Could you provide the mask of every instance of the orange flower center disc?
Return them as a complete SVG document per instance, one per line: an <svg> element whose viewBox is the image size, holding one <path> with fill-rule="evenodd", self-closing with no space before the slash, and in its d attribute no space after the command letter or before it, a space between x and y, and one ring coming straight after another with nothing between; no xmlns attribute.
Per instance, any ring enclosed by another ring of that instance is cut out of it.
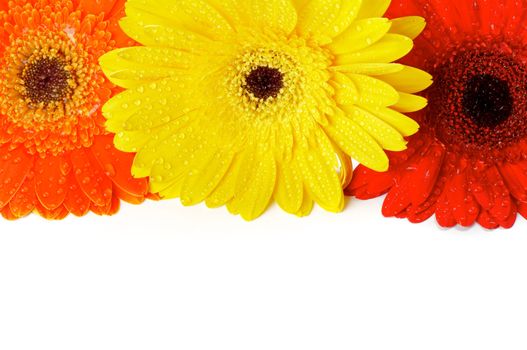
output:
<svg viewBox="0 0 527 350"><path fill-rule="evenodd" d="M66 11L35 14L34 9L29 6L15 6L9 10L8 15L15 19L24 17L28 22L19 27L4 27L5 31L9 32L9 37L4 50L0 50L0 114L5 132L10 136L12 145L22 145L32 154L49 154L56 155L78 148L91 146L94 136L104 133L100 113L100 107L111 93L112 87L104 77L97 63L101 48L110 48L114 45L110 39L111 35L106 30L107 24L103 19L92 15L81 20L80 11ZM31 21L41 21L40 25L31 25ZM72 4L66 1L63 9ZM89 35L82 32L89 31Z"/></svg>

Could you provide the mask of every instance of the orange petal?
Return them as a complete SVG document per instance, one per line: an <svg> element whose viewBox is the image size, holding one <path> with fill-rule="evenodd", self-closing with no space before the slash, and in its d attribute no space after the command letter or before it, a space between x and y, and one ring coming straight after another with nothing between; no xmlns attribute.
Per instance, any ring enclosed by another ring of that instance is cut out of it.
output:
<svg viewBox="0 0 527 350"><path fill-rule="evenodd" d="M116 0L79 0L78 9L82 10L85 14L88 13L97 15L101 13L110 14L116 4Z"/></svg>
<svg viewBox="0 0 527 350"><path fill-rule="evenodd" d="M34 181L34 177L30 173L26 178L24 182L15 195L9 203L10 208L13 215L19 218L29 215L34 209L36 200Z"/></svg>
<svg viewBox="0 0 527 350"><path fill-rule="evenodd" d="M20 147L14 150L10 150L8 145L5 145L0 148L0 208L5 207L13 197L21 186L33 165L33 157L29 155Z"/></svg>
<svg viewBox="0 0 527 350"><path fill-rule="evenodd" d="M112 182L102 169L95 158L89 150L83 149L79 149L71 152L71 160L75 177L80 187L86 196L97 206L105 206L112 201Z"/></svg>
<svg viewBox="0 0 527 350"><path fill-rule="evenodd" d="M1 209L0 213L5 219L10 220L16 220L18 219L11 211L9 206L6 206L2 209Z"/></svg>
<svg viewBox="0 0 527 350"><path fill-rule="evenodd" d="M38 213L44 218L48 220L61 220L65 218L67 216L68 212L63 205L55 209L51 210L47 209L43 206L39 203L41 202L36 201L35 206Z"/></svg>
<svg viewBox="0 0 527 350"><path fill-rule="evenodd" d="M68 209L67 210L76 216L83 216L87 214L90 208L91 201L84 193L80 187L73 173L68 174L67 187L67 194L64 202L64 206Z"/></svg>
<svg viewBox="0 0 527 350"><path fill-rule="evenodd" d="M147 179L134 179L131 174L131 169L134 158L134 154L130 153L125 153L117 150L113 145L113 135L107 135L105 136L99 136L94 139L94 143L91 150L100 165L107 175L114 183L118 188L134 197L144 197L148 191L148 183Z"/></svg>
<svg viewBox="0 0 527 350"><path fill-rule="evenodd" d="M42 206L52 211L62 205L66 196L66 188L67 178L62 174L61 169L62 156L47 156L43 158L38 157L35 163L35 189L36 195Z"/></svg>
<svg viewBox="0 0 527 350"><path fill-rule="evenodd" d="M103 216L106 215L112 215L118 212L118 211L120 207L120 201L118 197L114 195L111 200L107 205L101 206L96 206L96 205L92 203L91 209L95 214Z"/></svg>

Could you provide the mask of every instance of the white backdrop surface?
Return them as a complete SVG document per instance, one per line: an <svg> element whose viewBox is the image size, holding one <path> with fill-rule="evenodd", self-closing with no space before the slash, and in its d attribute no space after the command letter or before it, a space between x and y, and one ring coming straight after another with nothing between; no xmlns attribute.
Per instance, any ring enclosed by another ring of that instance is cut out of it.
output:
<svg viewBox="0 0 527 350"><path fill-rule="evenodd" d="M109 218L69 218L62 222L47 222L35 216L16 222L0 221L0 349L74 349L232 350L355 349L453 350L458 349L527 349L527 225L522 218L510 231L440 230L432 220L419 226L395 219L385 219L380 215L381 200L363 202L355 200L338 216L318 209L308 218L298 219L273 208L259 220L249 223L227 213L225 209L210 210L202 206L185 208L175 201L123 207L119 215Z"/></svg>

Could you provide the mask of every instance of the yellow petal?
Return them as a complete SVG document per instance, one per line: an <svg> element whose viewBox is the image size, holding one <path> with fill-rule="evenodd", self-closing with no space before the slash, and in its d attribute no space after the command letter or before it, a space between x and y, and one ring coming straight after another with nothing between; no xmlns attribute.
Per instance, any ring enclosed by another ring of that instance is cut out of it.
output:
<svg viewBox="0 0 527 350"><path fill-rule="evenodd" d="M226 204L233 198L236 193L236 182L238 178L241 164L240 157L236 156L232 162L230 167L223 178L218 185L208 197L206 200L206 205L211 208L217 208Z"/></svg>
<svg viewBox="0 0 527 350"><path fill-rule="evenodd" d="M115 136L113 141L116 148L122 151L127 152L136 152L143 147L149 140L151 136L150 132L140 131L129 131L127 132L123 131L119 131Z"/></svg>
<svg viewBox="0 0 527 350"><path fill-rule="evenodd" d="M413 47L413 41L405 36L394 34L386 34L383 38L376 43L360 51L338 55L336 59L336 65L344 65L356 63L388 63L396 61L409 53Z"/></svg>
<svg viewBox="0 0 527 350"><path fill-rule="evenodd" d="M180 176L179 178L173 179L170 181L162 182L164 181L158 182L154 178L150 178L150 185L152 193L158 193L162 199L172 199L180 197L184 179L184 176Z"/></svg>
<svg viewBox="0 0 527 350"><path fill-rule="evenodd" d="M390 4L391 0L363 0L358 17L359 18L383 17Z"/></svg>
<svg viewBox="0 0 527 350"><path fill-rule="evenodd" d="M353 175L353 166L352 161L348 155L343 152L340 148L336 147L337 157L338 155L340 166L340 178L342 186L342 188L347 188L348 186L351 182Z"/></svg>
<svg viewBox="0 0 527 350"><path fill-rule="evenodd" d="M298 156L306 190L316 203L326 210L333 212L338 212L342 211L344 204L344 200L341 182L335 164L336 157L333 148L330 155L324 152L319 144L315 144L308 149L299 150ZM325 135L317 137L319 142L327 142L327 138ZM326 141L322 141L324 137Z"/></svg>
<svg viewBox="0 0 527 350"><path fill-rule="evenodd" d="M396 111L390 108L366 106L360 107L368 111L384 121L396 129L404 136L410 136L416 133L419 129L419 125L417 122L403 114Z"/></svg>
<svg viewBox="0 0 527 350"><path fill-rule="evenodd" d="M233 30L239 29L243 25L248 24L244 22L246 20L243 15L243 11L240 11L239 9L241 5L239 0L206 0L209 4L212 7L220 14L221 14L230 25Z"/></svg>
<svg viewBox="0 0 527 350"><path fill-rule="evenodd" d="M423 31L426 26L426 22L424 18L417 16L411 16L407 17L404 17L391 20L392 26L389 32L402 35L409 37L411 39L415 39Z"/></svg>
<svg viewBox="0 0 527 350"><path fill-rule="evenodd" d="M388 170L388 158L380 145L363 129L349 118L345 116L343 111L337 110L335 114L330 117L331 123L324 128L327 132L343 151L354 159L371 169L382 172Z"/></svg>
<svg viewBox="0 0 527 350"><path fill-rule="evenodd" d="M298 12L298 24L297 29L299 34L306 35L315 33L330 38L334 38L340 34L352 24L356 17L360 8L361 0L312 0L308 1L300 0L293 0Z"/></svg>
<svg viewBox="0 0 527 350"><path fill-rule="evenodd" d="M393 105L392 108L400 112L404 113L415 112L420 110L426 107L427 103L427 99L420 96L399 92L400 98L397 104Z"/></svg>
<svg viewBox="0 0 527 350"><path fill-rule="evenodd" d="M407 143L401 134L394 128L366 110L356 106L349 107L344 107L344 109L348 114L349 117L354 121L363 129L372 136L383 149L393 151L401 151L406 149L406 145Z"/></svg>
<svg viewBox="0 0 527 350"><path fill-rule="evenodd" d="M126 12L128 16L133 16L137 12L144 12L158 17L162 20L166 20L170 21L172 27L177 28L196 33L208 38L218 40L224 39L228 35L232 34L232 28L223 16L216 11L206 0L158 0L154 1L148 0L128 0L126 7Z"/></svg>
<svg viewBox="0 0 527 350"><path fill-rule="evenodd" d="M391 24L388 19L382 18L370 18L361 20L355 22L341 34L333 40L333 41L329 46L335 54L340 54L358 51L363 49L377 42L389 31Z"/></svg>
<svg viewBox="0 0 527 350"><path fill-rule="evenodd" d="M234 209L239 207L239 203L241 199L241 194L245 192L251 185L251 183L256 176L257 161L257 149L256 144L252 143L247 145L245 149L240 156L240 167L237 180L236 181L235 194L233 202L230 203L232 208L228 209L235 214L239 214L240 211Z"/></svg>
<svg viewBox="0 0 527 350"><path fill-rule="evenodd" d="M303 201L303 185L302 176L296 165L296 162L290 162L288 163L283 163L278 165L277 185L274 197L280 207L285 211L289 213L295 214L300 211Z"/></svg>
<svg viewBox="0 0 527 350"><path fill-rule="evenodd" d="M264 1L258 0L243 0L242 2L238 1L238 7L239 11L243 11L242 15L251 27L256 27L260 29L268 29L288 35L295 29L297 22L297 14L295 9L290 0L268 0Z"/></svg>
<svg viewBox="0 0 527 350"><path fill-rule="evenodd" d="M269 0L265 1L257 0L207 0L213 7L227 19L233 28L238 29L246 28L271 30L277 33L288 35L294 30L297 22L297 15L294 7L290 0Z"/></svg>
<svg viewBox="0 0 527 350"><path fill-rule="evenodd" d="M416 93L424 90L429 87L432 83L432 76L426 72L419 69L408 66L402 66L404 67L401 71L390 74L383 75L377 78L381 79L391 85L399 91L407 93Z"/></svg>
<svg viewBox="0 0 527 350"><path fill-rule="evenodd" d="M359 98L357 103L361 105L391 106L397 103L399 99L399 94L392 86L378 79L364 75L349 74L348 76L355 85L359 93Z"/></svg>
<svg viewBox="0 0 527 350"><path fill-rule="evenodd" d="M362 74L374 76L384 75L398 72L403 69L403 65L394 63L358 63L354 64L343 65L334 67L333 68L334 71L350 73L355 74Z"/></svg>
<svg viewBox="0 0 527 350"><path fill-rule="evenodd" d="M310 195L308 194L306 190L304 190L303 201L301 206L299 210L294 214L300 217L303 217L308 215L311 213L314 206L314 202Z"/></svg>
<svg viewBox="0 0 527 350"><path fill-rule="evenodd" d="M146 46L167 47L183 50L191 53L200 52L219 52L221 48L226 46L220 46L220 42L214 41L200 34L179 28L174 28L172 24L168 19L164 19L142 11L129 11L128 16L122 19L119 23L124 32L138 42Z"/></svg>
<svg viewBox="0 0 527 350"><path fill-rule="evenodd" d="M154 128L171 122L180 123L184 123L189 120L184 120L188 113L194 106L195 101L191 98L186 98L185 94L188 92L187 84L183 83L178 80L165 80L140 86L126 91L115 96L104 105L102 110L103 114L107 119L106 126L109 131L117 132L123 130L129 131Z"/></svg>
<svg viewBox="0 0 527 350"><path fill-rule="evenodd" d="M99 60L102 69L110 81L119 86L126 88L130 88L165 78L183 76L191 63L195 58L189 53L169 48L139 47L133 47L129 48L117 49L103 55Z"/></svg>
<svg viewBox="0 0 527 350"><path fill-rule="evenodd" d="M231 164L234 155L232 151L226 150L217 150L213 148L208 150L213 153L201 159L197 158L190 165L191 173L187 175L183 185L181 196L181 200L184 205L194 205L203 201L216 187L220 183Z"/></svg>
<svg viewBox="0 0 527 350"><path fill-rule="evenodd" d="M166 126L153 132L153 136L149 142L137 153L133 166L132 171L135 176L140 177L152 176L153 177L164 177L158 182L165 182L174 178L183 173L185 168L188 164L187 158L189 154L193 154L200 145L206 143L206 141L201 134L197 133L191 137L187 137L188 127L174 126L168 123ZM158 166L156 174L153 173L153 166Z"/></svg>
<svg viewBox="0 0 527 350"><path fill-rule="evenodd" d="M272 152L268 151L260 154L259 163L255 170L255 174L248 186L241 194L240 198L227 204L228 209L234 213L239 213L244 219L249 221L257 218L266 210L270 203L275 186L276 180L276 164Z"/></svg>
<svg viewBox="0 0 527 350"><path fill-rule="evenodd" d="M359 91L357 87L353 81L348 76L344 74L339 72L335 72L333 78L330 82L335 90L335 97L336 101L340 104L356 104L359 100Z"/></svg>
<svg viewBox="0 0 527 350"><path fill-rule="evenodd" d="M191 118L192 112L183 109L173 108L172 110L168 109L166 105L161 104L157 101L153 101L148 108L144 108L140 109L135 113L130 116L122 126L122 130L130 131L150 129L154 130L171 123L172 127L182 126L190 122Z"/></svg>

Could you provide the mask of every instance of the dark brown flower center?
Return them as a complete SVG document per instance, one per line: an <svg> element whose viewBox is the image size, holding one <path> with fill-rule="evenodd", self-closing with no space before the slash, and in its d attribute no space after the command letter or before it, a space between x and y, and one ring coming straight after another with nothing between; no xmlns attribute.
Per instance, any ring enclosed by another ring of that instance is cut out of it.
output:
<svg viewBox="0 0 527 350"><path fill-rule="evenodd" d="M266 100L270 98L276 98L284 86L283 74L279 69L261 66L251 71L251 73L246 77L245 84L245 89L255 97L262 100Z"/></svg>
<svg viewBox="0 0 527 350"><path fill-rule="evenodd" d="M504 121L511 115L513 108L513 101L507 81L498 78L489 74L475 75L469 79L466 85L462 101L464 113L472 119L474 123L481 127L496 127Z"/></svg>
<svg viewBox="0 0 527 350"><path fill-rule="evenodd" d="M67 96L70 90L68 82L72 75L66 70L65 63L57 57L50 58L44 57L29 63L24 69L22 76L23 83L25 88L25 95L33 104L48 104L63 101Z"/></svg>
<svg viewBox="0 0 527 350"><path fill-rule="evenodd" d="M527 135L527 70L522 62L508 52L501 52L499 48L476 46L472 47L468 44L441 56L428 70L435 76L435 83L427 92L429 104L423 123L423 128L428 128L445 144L462 152L486 159L500 156L500 150L513 144Z"/></svg>

